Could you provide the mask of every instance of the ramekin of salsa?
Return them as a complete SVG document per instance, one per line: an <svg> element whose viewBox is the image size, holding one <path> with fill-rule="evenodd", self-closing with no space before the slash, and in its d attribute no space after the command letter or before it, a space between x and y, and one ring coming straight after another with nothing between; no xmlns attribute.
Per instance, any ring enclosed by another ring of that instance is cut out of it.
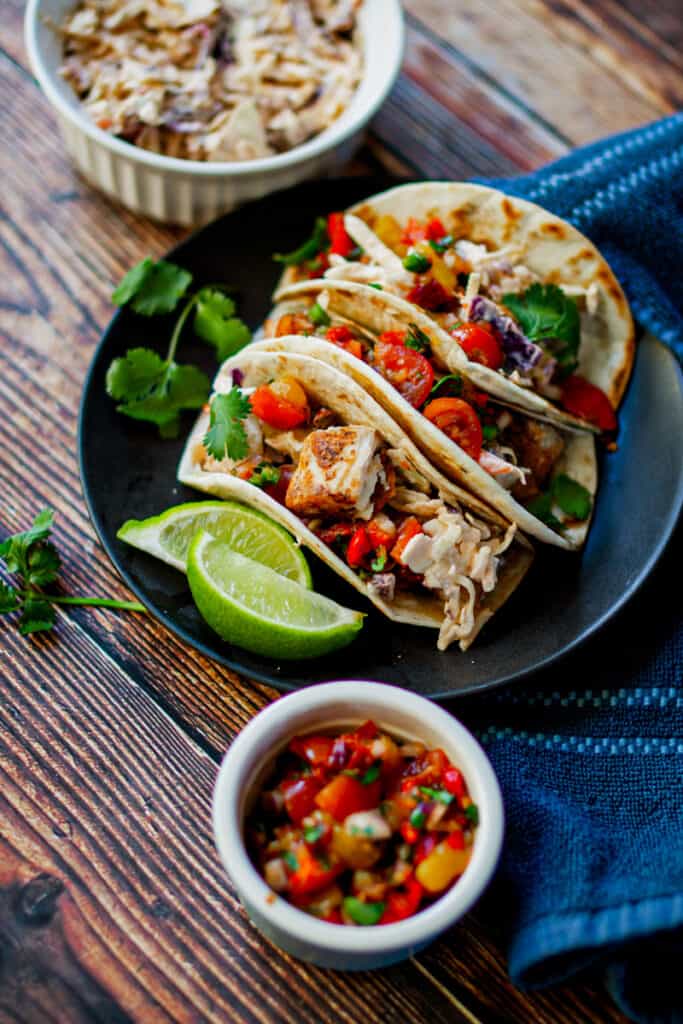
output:
<svg viewBox="0 0 683 1024"><path fill-rule="evenodd" d="M292 954L324 966L346 969L370 969L403 959L424 946L463 915L483 891L495 867L502 843L503 813L499 788L488 759L469 732L447 712L416 694L382 684L360 681L345 681L314 686L282 698L258 715L235 740L221 766L214 799L214 830L220 856L253 922L269 937Z"/></svg>

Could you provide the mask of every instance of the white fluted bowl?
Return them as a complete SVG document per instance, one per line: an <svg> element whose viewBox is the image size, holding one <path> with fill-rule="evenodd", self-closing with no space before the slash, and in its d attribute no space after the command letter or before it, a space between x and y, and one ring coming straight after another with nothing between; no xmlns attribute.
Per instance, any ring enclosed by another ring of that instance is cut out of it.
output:
<svg viewBox="0 0 683 1024"><path fill-rule="evenodd" d="M161 221L190 225L203 223L249 199L257 198L315 176L322 176L341 168L359 145L366 125L389 93L401 68L404 38L403 16L400 0L365 0L358 19L364 54L364 76L347 110L327 129L304 144L282 154L243 162L204 162L179 159L151 153L112 136L95 125L82 108L70 85L57 74L62 61L61 41L49 22L60 24L74 5L74 0L28 0L25 21L25 41L32 69L45 95L55 109L65 145L76 167L90 183L136 212Z"/></svg>

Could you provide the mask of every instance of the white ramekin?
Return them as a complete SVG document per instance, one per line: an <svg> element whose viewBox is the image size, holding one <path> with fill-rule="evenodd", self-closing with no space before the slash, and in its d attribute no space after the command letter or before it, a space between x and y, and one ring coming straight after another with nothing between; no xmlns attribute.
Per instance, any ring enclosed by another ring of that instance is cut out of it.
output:
<svg viewBox="0 0 683 1024"><path fill-rule="evenodd" d="M311 686L279 699L255 717L235 739L222 762L214 791L213 810L214 833L219 855L253 923L271 940L292 955L322 966L345 970L364 970L385 966L415 954L468 912L490 881L500 855L504 825L502 800L498 783L487 756L467 729L446 711L422 697L385 684L353 680ZM464 774L473 801L478 805L480 817L470 864L453 888L427 908L406 921L379 927L347 927L321 921L300 911L272 892L251 863L243 841L243 825L246 812L271 768L275 757L295 734L356 725L368 719L395 736L421 740L431 747L441 747Z"/></svg>
<svg viewBox="0 0 683 1024"><path fill-rule="evenodd" d="M83 111L69 84L60 79L61 43L50 23L58 25L74 6L74 0L28 0L25 21L25 38L32 69L43 91L55 109L66 147L79 172L92 184L135 211L161 221L190 225L203 223L245 201L342 168L361 141L364 128L388 94L401 68L405 31L400 0L365 0L359 19L365 62L364 77L349 107L332 126L303 145L276 156L244 162L199 162L162 156L142 150L99 129Z"/></svg>

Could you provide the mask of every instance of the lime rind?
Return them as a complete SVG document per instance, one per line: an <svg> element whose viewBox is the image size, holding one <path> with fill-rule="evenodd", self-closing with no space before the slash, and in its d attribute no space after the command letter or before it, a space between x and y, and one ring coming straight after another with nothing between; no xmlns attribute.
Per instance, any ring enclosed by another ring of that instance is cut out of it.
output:
<svg viewBox="0 0 683 1024"><path fill-rule="evenodd" d="M211 628L225 640L255 653L276 659L307 659L321 656L348 645L363 626L363 614L347 608L280 575L268 567L234 551L205 531L199 531L189 548L187 572L191 591L199 612Z"/></svg>
<svg viewBox="0 0 683 1024"><path fill-rule="evenodd" d="M128 520L117 532L117 538L163 561L181 571L186 572L187 552L196 533L201 529L222 540L234 550L261 563L310 590L312 586L311 573L304 555L297 543L283 527L261 512L239 502L214 500L187 503L172 507L158 515L142 520Z"/></svg>

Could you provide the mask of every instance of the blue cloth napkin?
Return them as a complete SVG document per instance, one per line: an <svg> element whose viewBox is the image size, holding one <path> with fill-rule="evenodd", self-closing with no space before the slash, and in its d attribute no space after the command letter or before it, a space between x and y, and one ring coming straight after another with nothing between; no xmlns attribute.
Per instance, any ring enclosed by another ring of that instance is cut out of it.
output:
<svg viewBox="0 0 683 1024"><path fill-rule="evenodd" d="M453 709L480 737L500 778L506 806L507 836L498 884L489 901L500 921L511 922L509 969L513 983L530 988L560 981L589 964L606 966L608 987L621 1007L633 1019L651 1024L683 1022L683 627L681 594L682 530L649 582L618 619L571 658L527 683L458 702ZM624 286L636 317L683 357L683 115L675 115L652 125L590 145L533 174L512 180L483 182L538 203L573 223L600 247Z"/></svg>

